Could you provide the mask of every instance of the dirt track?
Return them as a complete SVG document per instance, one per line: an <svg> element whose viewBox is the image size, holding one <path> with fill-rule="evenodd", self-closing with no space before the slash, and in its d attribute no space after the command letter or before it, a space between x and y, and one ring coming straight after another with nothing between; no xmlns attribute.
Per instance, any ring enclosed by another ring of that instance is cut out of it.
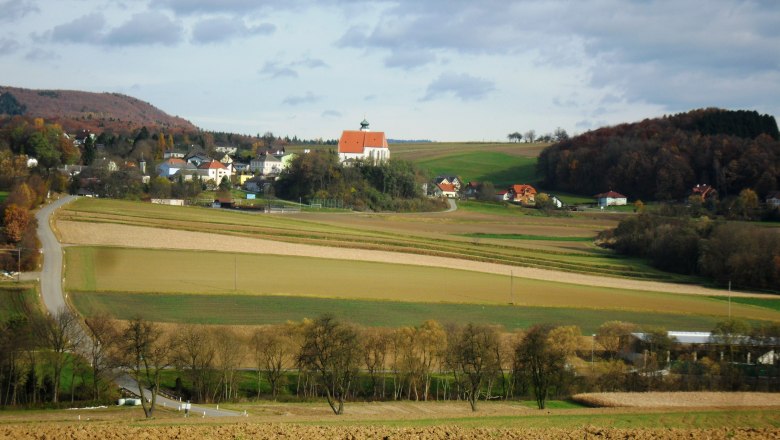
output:
<svg viewBox="0 0 780 440"><path fill-rule="evenodd" d="M58 221L56 225L63 243L82 245L98 245L166 249L201 250L314 257L431 266L505 275L512 271L516 277L591 286L686 294L721 296L727 295L725 291L696 286L595 276L565 272L511 266L450 258L411 254L299 244L215 234L101 223L90 223L66 221ZM732 291L732 296L742 296L776 298L776 296Z"/></svg>

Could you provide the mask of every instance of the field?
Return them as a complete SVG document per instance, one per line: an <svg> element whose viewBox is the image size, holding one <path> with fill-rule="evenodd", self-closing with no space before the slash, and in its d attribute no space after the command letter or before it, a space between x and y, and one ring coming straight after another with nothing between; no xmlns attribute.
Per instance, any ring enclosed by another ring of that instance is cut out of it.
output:
<svg viewBox="0 0 780 440"><path fill-rule="evenodd" d="M68 247L66 251L66 289L74 293L80 310L88 314L103 310L112 311L126 318L132 317L133 310L152 310L164 321L178 321L188 316L205 320L211 314L212 323L260 324L252 311L271 306L284 317L286 309L297 310L294 318L312 317L317 315L301 315L303 311L312 312L301 299L317 297L352 301L361 306L359 315L369 324L382 310L395 304L427 304L427 312L446 318L448 310L434 311L448 303L477 311L465 315L483 315L482 322L489 316L504 315L509 328L515 328L534 321L530 317L523 319L521 314L530 308L551 318L560 313L557 322L573 319L573 323L592 325L594 315L609 321L609 316L631 312L625 317L640 318L643 311L663 314L666 322L674 322L673 315L680 315L676 323L690 326L691 314L709 318L700 320L697 327L712 326L716 317L727 312L726 303L708 297L604 288L526 279L515 279L502 275L407 264L395 264L280 255L211 252L205 259L203 252L102 247ZM742 304L732 304L733 315L753 319L778 319L778 313L774 310ZM423 316L398 309L402 321ZM576 319L574 309L589 309L593 315ZM133 304L133 296L140 293L155 293L136 300L147 305ZM165 293L175 307L162 308ZM178 311L185 314L177 318L162 313ZM481 313L479 307L487 305L499 306ZM198 295L208 295L209 300L197 299ZM256 297L251 300L240 298L246 296ZM514 299L515 307L507 306ZM249 313L240 313L243 306ZM159 301L161 307L151 307Z"/></svg>
<svg viewBox="0 0 780 440"><path fill-rule="evenodd" d="M30 316L38 311L39 305L36 291L32 285L15 285L13 286L0 286L0 322L6 322L14 318Z"/></svg>
<svg viewBox="0 0 780 440"><path fill-rule="evenodd" d="M249 416L232 419L184 418L180 412L160 409L155 420L141 420L142 414L138 408L110 408L57 411L4 411L0 416L0 439L51 438L91 439L106 438L152 438L159 439L190 438L209 439L270 438L306 438L314 440L324 438L394 438L460 439L473 438L541 439L606 438L671 439L707 438L712 439L756 439L775 438L779 435L780 415L776 407L740 408L721 409L717 408L583 408L549 409L542 412L529 408L521 402L483 402L475 415L464 402L411 402L349 403L343 416L333 416L322 402L290 404L267 402L266 403L230 405L230 409L245 410Z"/></svg>
<svg viewBox="0 0 780 440"><path fill-rule="evenodd" d="M417 166L427 171L429 176L457 174L465 183L472 181L481 182L492 182L496 188L506 187L518 183L527 183L535 185L538 179L536 172L536 159L527 157L498 152L484 152L476 151L439 158L421 159L416 161Z"/></svg>

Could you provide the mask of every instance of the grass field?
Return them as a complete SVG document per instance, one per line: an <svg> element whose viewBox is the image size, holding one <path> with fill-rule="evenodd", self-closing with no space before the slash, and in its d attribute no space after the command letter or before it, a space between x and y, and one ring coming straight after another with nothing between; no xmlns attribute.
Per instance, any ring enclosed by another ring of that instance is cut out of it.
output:
<svg viewBox="0 0 780 440"><path fill-rule="evenodd" d="M293 216L261 215L193 207L176 207L110 200L80 199L68 206L58 217L64 220L124 224L262 238L278 241L364 249L372 249L452 257L511 265L646 279L692 281L691 277L676 276L653 269L641 260L616 258L612 253L585 242L549 241L541 245L538 241L475 239L462 234L519 234L545 236L595 236L600 230L616 225L617 218L613 215L603 215L563 217L542 217L526 214L522 209L489 203L464 202L462 209L452 213L394 214L369 214L305 213Z"/></svg>
<svg viewBox="0 0 780 440"><path fill-rule="evenodd" d="M680 314L685 315L722 316L729 311L723 302L705 296L680 295L587 286L517 278L509 276L424 266L262 254L205 253L196 251L133 249L102 247L68 247L66 251L66 288L73 292L118 292L131 295L137 293L210 295L223 295L238 301L239 296L278 295L289 297L387 301L405 303L459 303L476 305L506 305L513 299L518 307L563 307L601 311L604 317L627 311ZM780 313L771 309L732 303L732 313L736 316L755 319L780 320ZM216 315L226 314L224 307L208 307L207 311ZM163 296L150 296L147 300L162 300ZM214 316L218 321L226 317ZM381 309L380 304L370 307Z"/></svg>
<svg viewBox="0 0 780 440"><path fill-rule="evenodd" d="M689 314L655 313L621 310L602 310L565 307L540 307L497 305L426 303L337 299L284 296L211 295L205 294L108 293L72 292L73 303L82 315L89 316L106 313L120 319L131 319L142 313L146 319L159 322L240 325L276 324L316 317L328 312L339 318L365 326L392 327L419 325L429 318L444 323L472 323L500 325L509 330L525 328L538 323L579 326L584 334L591 334L604 322L617 319L635 323L645 328L663 327L671 330L710 331L723 316L710 316Z"/></svg>
<svg viewBox="0 0 780 440"><path fill-rule="evenodd" d="M36 291L33 286L27 285L22 285L18 286L0 286L0 322L5 322L11 319L21 317L26 317L39 311L39 303Z"/></svg>
<svg viewBox="0 0 780 440"><path fill-rule="evenodd" d="M4 191L0 191L0 202L2 202L8 197L9 193L10 192Z"/></svg>
<svg viewBox="0 0 780 440"><path fill-rule="evenodd" d="M780 296L776 299L750 298L741 298L737 297L731 298L731 302L737 304L745 304L777 311L780 312ZM729 301L729 299L725 297L712 297L719 300L725 302Z"/></svg>
<svg viewBox="0 0 780 440"><path fill-rule="evenodd" d="M499 152L484 152L476 151L443 157L435 157L416 161L417 165L428 172L428 176L445 175L458 175L466 183L471 181L484 182L492 182L496 188L500 188L519 183L526 183L536 185L538 178L536 171L536 158L517 156Z"/></svg>

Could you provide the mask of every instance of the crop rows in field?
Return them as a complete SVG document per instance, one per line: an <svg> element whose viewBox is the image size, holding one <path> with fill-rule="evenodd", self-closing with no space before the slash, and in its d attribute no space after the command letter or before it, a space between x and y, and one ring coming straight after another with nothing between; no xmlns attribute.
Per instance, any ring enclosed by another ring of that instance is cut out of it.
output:
<svg viewBox="0 0 780 440"><path fill-rule="evenodd" d="M295 218L245 214L201 208L185 208L112 201L85 201L79 200L68 207L58 218L64 220L123 224L251 237L288 242L438 256L518 266L560 270L578 273L658 280L671 280L675 277L650 268L636 261L615 259L602 252L576 252L561 246L555 250L531 246L527 248L453 235L437 235L418 233L408 229L403 232L377 229L363 229Z"/></svg>

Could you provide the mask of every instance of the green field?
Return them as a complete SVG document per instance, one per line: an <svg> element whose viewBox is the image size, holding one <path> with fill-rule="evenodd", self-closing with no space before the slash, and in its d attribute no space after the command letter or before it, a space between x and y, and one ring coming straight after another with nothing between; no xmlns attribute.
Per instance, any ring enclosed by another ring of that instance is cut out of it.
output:
<svg viewBox="0 0 780 440"><path fill-rule="evenodd" d="M0 202L2 202L8 197L9 193L10 192L4 191L0 191Z"/></svg>
<svg viewBox="0 0 780 440"><path fill-rule="evenodd" d="M780 312L780 296L776 299L754 298L749 298L733 297L730 301L735 304L745 304L753 306L760 307ZM727 302L730 300L726 297L714 297L712 298Z"/></svg>
<svg viewBox="0 0 780 440"><path fill-rule="evenodd" d="M469 234L462 234L465 236L475 238L489 238L511 240L549 241L559 241L582 242L592 242L595 237L569 237L547 236L520 234L500 234L478 233L473 233Z"/></svg>
<svg viewBox="0 0 780 440"><path fill-rule="evenodd" d="M442 323L472 323L502 325L506 330L522 329L538 323L579 326L584 334L591 334L604 322L616 319L635 323L646 328L664 327L671 330L710 331L724 316L709 316L688 314L654 313L620 310L601 310L564 307L539 307L500 305L421 303L390 301L377 301L280 296L217 295L197 294L111 293L72 292L73 303L80 313L86 316L105 313L120 319L131 319L141 314L147 319L158 322L240 325L276 324L316 317L326 313L360 325L383 327L416 326L429 319L434 319Z"/></svg>
<svg viewBox="0 0 780 440"><path fill-rule="evenodd" d="M0 286L0 322L5 322L14 318L27 317L39 311L37 291L31 286Z"/></svg>
<svg viewBox="0 0 780 440"><path fill-rule="evenodd" d="M471 181L484 182L492 182L497 189L519 183L536 184L538 177L536 173L536 158L518 156L497 152L487 152L477 151L448 156L423 159L415 162L419 167L427 171L429 176L444 175L458 175L466 183Z"/></svg>
<svg viewBox="0 0 780 440"><path fill-rule="evenodd" d="M320 258L256 254L239 254L212 252L136 249L101 247L67 247L66 252L66 289L72 292L96 292L124 294L152 293L159 294L224 295L228 302L243 297L278 295L289 297L379 301L388 304L442 303L469 304L479 307L483 305L506 305L513 300L518 307L571 308L582 310L596 310L604 316L627 312L645 312L678 314L692 320L692 316L718 317L727 314L728 309L722 301L694 295L679 295L611 288L603 288L519 278L502 275L424 266ZM749 305L731 304L733 315L753 319L780 320L780 312ZM223 307L211 307L206 310L217 320L228 319ZM163 299L153 295L146 300Z"/></svg>

